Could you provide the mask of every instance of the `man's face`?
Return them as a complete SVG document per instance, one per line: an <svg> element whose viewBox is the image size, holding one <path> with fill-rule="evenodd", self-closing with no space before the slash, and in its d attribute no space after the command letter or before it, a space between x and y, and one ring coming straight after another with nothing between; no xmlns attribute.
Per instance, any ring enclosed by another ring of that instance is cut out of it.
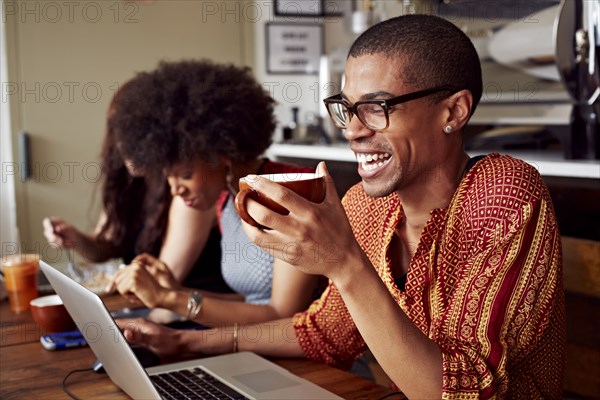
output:
<svg viewBox="0 0 600 400"><path fill-rule="evenodd" d="M389 127L380 131L374 131L365 127L354 115L344 134L357 158L358 170L366 193L374 197L381 197L409 187L429 177L424 174L434 174L434 169L442 163L447 150L442 131L445 117L443 102L430 105L429 96L390 107ZM398 60L378 54L349 58L346 65L346 80L342 94L349 104L361 100L390 98L426 88L412 86L403 81L401 74L402 66Z"/></svg>
<svg viewBox="0 0 600 400"><path fill-rule="evenodd" d="M213 166L198 159L188 164L177 163L164 171L171 189L172 196L180 196L187 206L200 210L206 210L214 206L220 194L225 188L225 176L224 167L220 166Z"/></svg>

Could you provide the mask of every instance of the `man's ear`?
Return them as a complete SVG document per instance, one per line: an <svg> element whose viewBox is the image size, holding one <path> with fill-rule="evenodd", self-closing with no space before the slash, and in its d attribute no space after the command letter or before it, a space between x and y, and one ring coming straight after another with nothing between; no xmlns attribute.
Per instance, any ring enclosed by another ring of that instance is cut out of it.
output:
<svg viewBox="0 0 600 400"><path fill-rule="evenodd" d="M449 114L447 124L451 125L455 129L462 129L467 123L470 117L473 103L473 97L470 91L465 89L454 94L448 98L448 103Z"/></svg>

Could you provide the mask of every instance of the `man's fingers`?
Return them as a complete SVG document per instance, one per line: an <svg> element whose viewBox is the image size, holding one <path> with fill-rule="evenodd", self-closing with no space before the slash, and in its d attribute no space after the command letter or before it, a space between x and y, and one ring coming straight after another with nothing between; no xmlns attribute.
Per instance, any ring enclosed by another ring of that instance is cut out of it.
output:
<svg viewBox="0 0 600 400"><path fill-rule="evenodd" d="M136 343L138 342L137 337L137 330L135 329L131 329L130 327L126 327L123 332L123 334L126 340L131 343Z"/></svg>
<svg viewBox="0 0 600 400"><path fill-rule="evenodd" d="M142 334L141 329L142 320L138 319L118 319L116 321L119 327L122 331L124 336L128 342L132 343L136 343L140 342Z"/></svg>
<svg viewBox="0 0 600 400"><path fill-rule="evenodd" d="M326 198L333 199L337 202L339 201L339 198L333 177L330 174L324 161L322 161L318 164L316 172L317 176L323 176L325 181L326 189Z"/></svg>

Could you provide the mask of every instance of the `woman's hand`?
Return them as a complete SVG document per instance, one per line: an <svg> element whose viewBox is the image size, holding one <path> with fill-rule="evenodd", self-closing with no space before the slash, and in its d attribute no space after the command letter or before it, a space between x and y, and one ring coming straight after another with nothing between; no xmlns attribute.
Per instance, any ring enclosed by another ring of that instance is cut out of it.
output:
<svg viewBox="0 0 600 400"><path fill-rule="evenodd" d="M162 287L172 289L181 289L182 287L179 281L175 277L167 265L159 259L147 253L142 253L133 259L132 263L135 263L143 266Z"/></svg>
<svg viewBox="0 0 600 400"><path fill-rule="evenodd" d="M344 272L344 266L348 265L351 259L360 263L369 262L356 241L335 188L334 182L323 162L318 166L318 173L324 176L326 184L326 195L324 201L319 204L312 203L292 191L266 179L249 179L253 188L281 205L291 212L287 215L281 215L263 206L259 203L249 198L246 207L251 217L261 225L269 228L264 230L243 223L243 228L250 239L255 243L278 258L297 267L305 273L324 275L335 281L334 277Z"/></svg>
<svg viewBox="0 0 600 400"><path fill-rule="evenodd" d="M145 306L149 308L160 307L163 303L164 298L171 289L161 285L151 272L154 267L148 266L142 261L138 261L134 260L131 264L124 268L117 271L106 289L107 292L111 292L115 288L122 295L128 298L133 302L139 301Z"/></svg>
<svg viewBox="0 0 600 400"><path fill-rule="evenodd" d="M43 219L43 232L45 237L49 243L53 243L60 246L68 248L73 248L82 242L82 233L74 227L74 226L60 218L56 217L48 217Z"/></svg>

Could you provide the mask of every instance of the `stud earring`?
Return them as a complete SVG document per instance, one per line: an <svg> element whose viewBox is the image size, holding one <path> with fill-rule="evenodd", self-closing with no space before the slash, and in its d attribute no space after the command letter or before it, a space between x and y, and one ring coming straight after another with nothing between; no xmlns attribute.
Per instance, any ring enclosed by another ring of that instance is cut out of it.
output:
<svg viewBox="0 0 600 400"><path fill-rule="evenodd" d="M450 134L453 130L453 127L450 125L446 125L444 129L444 131L446 134Z"/></svg>

